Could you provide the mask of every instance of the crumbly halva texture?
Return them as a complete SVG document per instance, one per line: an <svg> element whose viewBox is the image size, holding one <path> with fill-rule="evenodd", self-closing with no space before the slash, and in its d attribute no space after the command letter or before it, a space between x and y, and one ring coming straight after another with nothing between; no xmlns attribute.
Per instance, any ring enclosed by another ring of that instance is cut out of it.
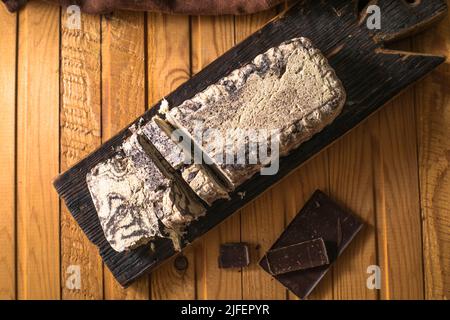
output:
<svg viewBox="0 0 450 320"><path fill-rule="evenodd" d="M103 230L106 238L113 249L119 252L134 248L154 238L163 236L159 225L159 221L150 199L152 198L155 186L149 185L143 181L134 162L122 153L120 153L105 161L99 164L88 173L86 178L87 184ZM160 176L155 178L163 182L164 177ZM156 176L160 172L155 172Z"/></svg>
<svg viewBox="0 0 450 320"><path fill-rule="evenodd" d="M191 221L204 213L205 209L196 199L192 199L184 186L179 185L175 177L168 179L169 175L163 173L161 168L149 156L138 141L138 133L133 133L123 144L116 155L94 167L87 175L86 180L106 238L113 249L120 252L134 248L158 237L168 237L172 239L176 249L180 248L179 241L185 226Z"/></svg>
<svg viewBox="0 0 450 320"><path fill-rule="evenodd" d="M165 114L168 121L175 127L182 129L214 162L233 188L237 187L252 176L270 161L271 148L269 144L269 157L258 159L257 164L249 164L249 145L254 142L245 135L243 140L240 132L266 130L269 134L275 130L279 132L279 155L283 157L332 122L341 111L345 101L345 90L324 56L305 38L296 38L282 43L255 57L253 61L236 70L180 105L173 108ZM234 155L245 154L247 163L225 163L226 153ZM217 134L224 139L218 142ZM266 143L272 138L265 138Z"/></svg>
<svg viewBox="0 0 450 320"><path fill-rule="evenodd" d="M175 137L171 138L173 128L161 118L155 116L147 123L140 128L138 132L142 132L168 162L174 168L179 171L183 178L189 185L192 190L204 201L209 205L219 199L228 199L229 195L225 189L205 166L200 164L193 164L191 160L185 159L185 150L175 139ZM186 152L190 152L189 145L186 146ZM165 130L160 128L165 126Z"/></svg>
<svg viewBox="0 0 450 320"><path fill-rule="evenodd" d="M166 228L173 230L178 230L182 229L184 225L204 214L205 210L203 206L190 194L185 185L180 184L174 172L171 172L169 165L159 161L156 155L151 158L149 154L155 152L152 150L145 150L142 144L139 140L139 130L130 136L122 145L122 149L126 155L136 164L138 176L149 186L153 186L154 192L154 196L152 200L157 216Z"/></svg>

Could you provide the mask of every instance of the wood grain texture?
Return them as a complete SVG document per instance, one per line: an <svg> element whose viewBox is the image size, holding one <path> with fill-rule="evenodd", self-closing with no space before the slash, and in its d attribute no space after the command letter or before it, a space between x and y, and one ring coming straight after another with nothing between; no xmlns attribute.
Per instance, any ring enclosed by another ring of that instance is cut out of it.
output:
<svg viewBox="0 0 450 320"><path fill-rule="evenodd" d="M187 16L169 15L163 14L149 13L147 17L148 35L148 79L149 105L154 105L161 99L189 79L190 75L190 18Z"/></svg>
<svg viewBox="0 0 450 320"><path fill-rule="evenodd" d="M417 156L416 133L413 90L409 89L374 116L378 118L378 125L374 134L375 146L374 154L376 158L375 179L377 232L378 236L378 259L382 273L382 286L380 292L380 299L423 299L422 243L417 164Z"/></svg>
<svg viewBox="0 0 450 320"><path fill-rule="evenodd" d="M287 191L282 188L275 187L264 194L256 200L252 202L240 211L241 217L241 225L242 241L251 244L252 254L252 263L247 267L242 269L242 275L243 299L273 299L282 300L286 299L287 294L286 289L282 286L259 266L258 262L272 245L284 229L285 223L285 208L283 200L283 194Z"/></svg>
<svg viewBox="0 0 450 320"><path fill-rule="evenodd" d="M373 172L374 161L371 144L371 118L359 126L328 149L329 159L330 181L329 192L332 197L345 208L360 218L366 224L352 244L346 249L333 266L333 283L334 299L378 299L377 290L369 290L366 284L368 275L366 272L369 265L377 265L376 237L375 232L375 215L373 185L374 181Z"/></svg>
<svg viewBox="0 0 450 320"><path fill-rule="evenodd" d="M18 299L60 299L60 265L59 202L57 194L51 190L51 182L59 172L59 28L60 9L38 2L31 2L19 15L18 111L17 118L18 124L17 185L17 213L18 295Z"/></svg>
<svg viewBox="0 0 450 320"><path fill-rule="evenodd" d="M3 144L0 154L0 166L2 170L0 177L0 190L2 190L2 200L0 203L0 243L3 247L0 251L0 299L16 299L16 293L15 220L16 207L15 202L16 192L15 194L16 177L15 173L16 167L16 146L15 142L16 126L16 58L17 28L17 15L9 13L5 7L0 7L0 30L2 30L2 39L0 42L0 84L0 104L2 112L0 114L0 140Z"/></svg>
<svg viewBox="0 0 450 320"><path fill-rule="evenodd" d="M76 29L71 27L68 22L72 14L63 9L61 21L61 75L60 86L61 104L60 127L60 167L62 172L97 148L101 143L101 32L100 17L81 14L81 29ZM103 299L103 274L102 261L98 254L98 249L90 243L64 205L61 205L61 269L62 299ZM78 267L80 272L80 288L72 282L75 278Z"/></svg>
<svg viewBox="0 0 450 320"><path fill-rule="evenodd" d="M115 12L111 18L103 19L102 26L102 141L105 141L145 111L145 49L144 14L129 12ZM148 277L143 277L127 289L123 289L115 280L109 270L105 266L104 271L104 286L106 299L148 299L150 290Z"/></svg>
<svg viewBox="0 0 450 320"><path fill-rule="evenodd" d="M227 220L217 228L208 233L203 239L196 244L196 267L197 289L197 298L202 299L240 299L242 296L242 282L240 270L226 269L218 269L218 256L220 244L226 242L240 242L240 220L238 215ZM234 32L234 17L230 16L220 16L216 17L202 16L192 18L192 73L195 74L235 44Z"/></svg>
<svg viewBox="0 0 450 320"><path fill-rule="evenodd" d="M241 223L241 241L245 242L250 244L253 253L252 262L249 267L242 269L242 279L243 299L286 299L286 290L272 279L273 278L261 269L257 263L264 253L272 244L283 230L285 221L284 212L284 204L279 195L284 191L276 188L264 194L239 212ZM253 15L235 16L235 37L237 44L259 29L276 15L277 11L275 9Z"/></svg>
<svg viewBox="0 0 450 320"><path fill-rule="evenodd" d="M432 73L429 78L425 79L421 84L416 86L416 94L415 98L416 106L417 134L418 140L420 189L423 232L423 250L425 285L425 299L450 299L450 138L450 61L445 64ZM415 50L450 56L450 19L447 15L445 20L425 34L418 36L415 40L413 46Z"/></svg>
<svg viewBox="0 0 450 320"><path fill-rule="evenodd" d="M190 22L188 16L175 16L163 14L149 13L147 17L148 43L147 49L148 55L148 87L149 105L155 104L167 94L184 82L190 78ZM151 299L195 299L196 295L195 274L195 255L192 247L182 252L188 263L187 269L179 270L175 267L174 258L151 275Z"/></svg>

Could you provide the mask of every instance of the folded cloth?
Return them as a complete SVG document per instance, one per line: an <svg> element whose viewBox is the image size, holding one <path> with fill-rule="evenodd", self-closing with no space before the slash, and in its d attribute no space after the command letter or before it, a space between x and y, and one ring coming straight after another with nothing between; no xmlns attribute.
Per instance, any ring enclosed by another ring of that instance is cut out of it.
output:
<svg viewBox="0 0 450 320"><path fill-rule="evenodd" d="M72 5L78 5L83 12L95 14L111 13L115 10L123 10L144 11L168 13L178 14L207 15L233 14L237 15L242 14L248 14L269 9L284 1L282 0L46 0L44 1L55 3L65 7ZM9 11L14 12L18 10L31 0L2 0L5 4Z"/></svg>

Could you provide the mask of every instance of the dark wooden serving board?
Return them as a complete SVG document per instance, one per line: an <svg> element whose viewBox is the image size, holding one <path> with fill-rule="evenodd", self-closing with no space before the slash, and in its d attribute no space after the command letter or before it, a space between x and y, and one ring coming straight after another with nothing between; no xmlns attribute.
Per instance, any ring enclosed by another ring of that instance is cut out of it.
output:
<svg viewBox="0 0 450 320"><path fill-rule="evenodd" d="M324 1L312 0L299 2L213 62L187 82L166 97L171 107L177 105L268 49L290 38L301 36L308 37L328 58L347 91L347 101L342 113L333 123L289 155L281 160L278 174L273 176L255 176L235 191L229 201L218 201L208 211L212 213L189 225L185 239L185 245L201 236L269 188L311 157L323 149L363 120L408 86L428 73L444 61L444 57L392 51L383 49L384 43L408 36L423 29L445 15L447 8L445 0L376 0L369 3L378 5L381 10L381 30L369 30L366 26L366 16L362 4L368 1L334 0ZM126 128L93 153L57 178L54 184L73 216L90 240L97 245L104 261L121 285L126 286L142 274L153 270L170 257L176 254L169 239L155 241L155 252L151 251L149 246L143 246L127 253L117 253L107 243L85 182L86 173L94 166L112 155L114 150L131 132ZM148 121L154 114L155 110L151 109L142 116ZM246 192L243 199L238 195L242 192Z"/></svg>

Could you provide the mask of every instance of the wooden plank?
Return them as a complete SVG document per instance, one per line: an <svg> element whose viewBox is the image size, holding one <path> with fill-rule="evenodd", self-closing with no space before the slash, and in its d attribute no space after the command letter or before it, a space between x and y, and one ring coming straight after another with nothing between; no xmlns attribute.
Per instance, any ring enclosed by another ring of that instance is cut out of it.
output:
<svg viewBox="0 0 450 320"><path fill-rule="evenodd" d="M101 40L100 17L91 15L81 15L80 28L70 25L69 21L74 18L74 13L63 10L61 22L61 94L60 136L60 164L62 172L91 152L101 144L101 57L100 52ZM61 203L61 265L62 299L103 299L103 274L102 261L98 254L98 250L84 235L65 206Z"/></svg>
<svg viewBox="0 0 450 320"><path fill-rule="evenodd" d="M188 16L160 14L154 13L149 13L147 18L148 34L148 92L149 99L148 104L153 105L185 81L189 79L190 75L190 22ZM195 299L196 294L195 283L195 258L193 248L188 248L183 254L187 261L187 269L175 267L175 260L173 260L163 266L151 275L151 299Z"/></svg>
<svg viewBox="0 0 450 320"><path fill-rule="evenodd" d="M39 2L30 2L19 15L18 109L17 190L17 219L18 299L60 299L60 271L59 202L57 194L51 188L51 183L59 171L59 26L60 12L59 8Z"/></svg>
<svg viewBox="0 0 450 320"><path fill-rule="evenodd" d="M313 194L315 190L319 189L327 193L329 188L329 178L328 151L324 150L311 159L283 180L275 188L285 191L282 194L286 219L286 225L290 223ZM333 277L332 266L330 270L324 277L308 298L310 300L328 300L333 299ZM287 297L291 300L299 299L295 295L289 292Z"/></svg>
<svg viewBox="0 0 450 320"><path fill-rule="evenodd" d="M377 234L378 238L378 259L381 269L382 282L380 293L380 299L423 299L423 283L421 222L419 197L416 128L415 121L413 89L409 89L374 116L379 118L376 130L373 135L374 139L375 173Z"/></svg>
<svg viewBox="0 0 450 320"><path fill-rule="evenodd" d="M366 286L368 274L366 273L368 266L377 265L374 201L373 194L373 171L374 161L371 144L371 118L359 126L328 149L330 177L330 195L343 206L360 218L365 222L365 226L355 240L345 251L333 266L333 290L335 299L378 299L378 293L376 289L370 289Z"/></svg>
<svg viewBox="0 0 450 320"><path fill-rule="evenodd" d="M290 197L285 200L285 205L286 225L290 223L312 195L317 188L327 193L329 189L329 171L328 150L323 150L283 180L281 184L283 190L292 190L292 195L291 192L284 193ZM333 265L329 271L310 295L307 300L329 300L333 299ZM285 11L295 4L295 0L289 0L284 3ZM298 297L288 291L287 299L292 300L298 300Z"/></svg>
<svg viewBox="0 0 450 320"><path fill-rule="evenodd" d="M148 81L149 105L155 104L161 99L190 78L190 20L188 16L148 13L147 21L148 31Z"/></svg>
<svg viewBox="0 0 450 320"><path fill-rule="evenodd" d="M404 36L427 26L423 21L431 22L441 18L446 11L446 7L442 1L422 2L414 8L415 14L411 15L410 10L404 10L405 3L392 0L383 0L385 21L383 31L374 35L365 28L356 15L353 3L342 0L334 0L327 2L306 2L307 8L296 6L224 54L166 97L170 106L177 105L208 85L217 81L234 69L249 61L258 54L283 41L301 35L313 39L317 47L329 57L330 62L343 82L348 94L347 102L342 112L334 122L289 155L281 159L278 174L271 176L254 176L232 193L230 201L217 201L208 211L212 213L190 224L185 235L183 246L194 241L265 191L314 155L326 147L359 123L410 84L419 79L444 61L443 57L388 51L382 48L384 38L390 40L399 36ZM116 277L123 285L129 284L144 272L156 269L163 261L175 254L170 242L162 239L156 241L157 252L153 253L144 246L123 254L114 252L105 239L83 177L91 167L111 156L115 146L119 145L130 131L125 129L108 141L98 150L60 176L55 182L56 188L70 209L72 214L91 240L99 246L102 257L107 265L113 270ZM144 120L149 120L155 113L155 109L151 109L143 115ZM314 25L325 25L325 29L311 28L311 21L315 21ZM212 44L217 40L204 38ZM240 193L244 191L246 195L242 200Z"/></svg>
<svg viewBox="0 0 450 320"><path fill-rule="evenodd" d="M450 64L448 60L446 64L439 68L420 84L416 86L416 109L419 161L419 171L423 234L423 250L425 282L425 299L450 299L450 139ZM447 15L445 20L425 34L418 36L414 43L414 50L443 54L450 58L450 19Z"/></svg>
<svg viewBox="0 0 450 320"><path fill-rule="evenodd" d="M111 18L102 20L102 140L105 141L145 111L146 106L145 95L145 83L144 14L132 12L115 12ZM128 288L124 290L114 278L109 270L105 266L104 281L105 299L149 299L149 279L145 276Z"/></svg>
<svg viewBox="0 0 450 320"><path fill-rule="evenodd" d="M0 176L0 190L2 190L2 200L0 203L0 242L2 246L0 253L0 299L15 299L16 295L15 232L15 185L16 181L15 172L16 169L15 164L16 150L15 145L16 123L15 119L16 113L16 63L17 19L17 15L9 13L3 5L0 9L0 30L2 30L2 39L0 42L0 71L0 103L2 110L0 117L0 139L3 144L0 154L0 166L3 172Z"/></svg>
<svg viewBox="0 0 450 320"><path fill-rule="evenodd" d="M197 298L202 299L239 299L242 297L241 278L241 274L240 270L223 269L218 269L218 256L220 244L226 242L240 242L240 221L239 216L234 216L209 233L200 241L196 245L196 260ZM192 72L196 73L234 45L235 41L234 36L234 18L231 16L218 16L216 17L204 16L192 18Z"/></svg>
<svg viewBox="0 0 450 320"><path fill-rule="evenodd" d="M375 206L372 188L374 183L373 170L374 162L371 138L373 124L378 121L372 117L363 123L359 127L339 141L328 150L330 171L330 194L345 207L358 216L365 222L365 226L358 236L359 240L347 249L333 267L333 295L335 299L378 299L378 292L374 289L367 288L367 267L377 264L377 252L375 222ZM364 9L367 4L363 1L359 1L357 14L362 18L365 14Z"/></svg>
<svg viewBox="0 0 450 320"><path fill-rule="evenodd" d="M247 206L239 212L241 223L241 241L251 244L253 256L250 266L242 269L242 279L243 299L286 299L286 290L274 281L272 277L262 270L257 263L262 256L261 255L271 246L283 229L285 221L284 212L284 203L280 197L284 192L278 188L275 189L262 195L261 197ZM277 11L275 9L252 15L237 16L235 19L235 33L236 43L241 41L259 29L276 15ZM259 249L255 250L255 246Z"/></svg>
<svg viewBox="0 0 450 320"><path fill-rule="evenodd" d="M286 218L285 227L291 222L312 195L317 188L324 192L328 192L329 186L329 173L328 150L324 150L318 154L313 158L296 170L282 181L279 188L290 191L285 193L289 198L284 201ZM323 278L313 292L309 295L308 300L329 300L333 299L333 265L327 274ZM287 10L295 4L295 0L290 0L283 4L284 10ZM287 299L292 300L298 300L299 298L288 290Z"/></svg>
<svg viewBox="0 0 450 320"><path fill-rule="evenodd" d="M241 227L242 241L251 244L251 264L242 270L243 282L242 280L243 292L243 299L286 299L287 295L286 289L276 281L259 266L258 261L262 258L264 254L271 246L284 229L285 223L285 205L283 196L286 191L283 188L275 187L238 212L241 216Z"/></svg>

